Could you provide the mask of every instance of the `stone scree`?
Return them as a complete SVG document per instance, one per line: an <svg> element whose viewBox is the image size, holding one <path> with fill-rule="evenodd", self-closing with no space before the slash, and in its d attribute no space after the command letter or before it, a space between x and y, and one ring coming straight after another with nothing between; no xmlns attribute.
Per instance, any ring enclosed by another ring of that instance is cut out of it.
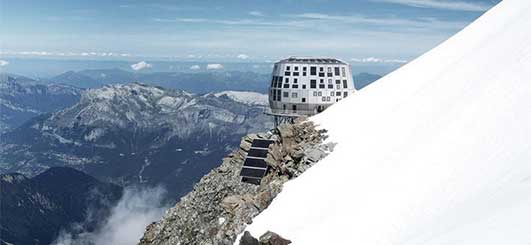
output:
<svg viewBox="0 0 531 245"><path fill-rule="evenodd" d="M223 159L223 163L206 175L195 185L193 190L181 199L173 208L169 209L161 220L148 226L139 244L163 244L167 245L182 244L234 244L238 234L243 232L247 224L251 224L254 217L267 208L277 194L281 191L283 184L289 180L298 176L333 150L334 143L322 143L326 138L326 130L317 130L313 122L303 119L299 119L293 124L283 124L267 133L251 134L243 137L239 149ZM259 186L241 182L239 174L246 155L254 139L268 139L276 141L270 147L266 161L270 167L269 171ZM264 243L260 240L258 244L289 244L287 243ZM273 234L265 233L262 237Z"/></svg>

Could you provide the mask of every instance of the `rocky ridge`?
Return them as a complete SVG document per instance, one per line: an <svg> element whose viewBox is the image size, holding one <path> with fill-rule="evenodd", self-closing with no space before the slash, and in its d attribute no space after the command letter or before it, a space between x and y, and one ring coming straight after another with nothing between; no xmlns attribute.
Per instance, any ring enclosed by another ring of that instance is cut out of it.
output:
<svg viewBox="0 0 531 245"><path fill-rule="evenodd" d="M251 134L243 137L239 149L223 159L223 163L201 179L191 192L182 198L174 207L167 211L162 220L148 226L139 244L233 244L237 237L252 220L257 215L268 207L272 200L282 189L283 184L289 180L296 177L328 154L333 149L334 143L323 143L326 138L326 130L318 130L312 122L300 120L293 124L284 124L267 133ZM263 178L260 186L241 182L239 174L246 155L253 139L270 139L276 141L270 147L266 161L270 167L268 174Z"/></svg>

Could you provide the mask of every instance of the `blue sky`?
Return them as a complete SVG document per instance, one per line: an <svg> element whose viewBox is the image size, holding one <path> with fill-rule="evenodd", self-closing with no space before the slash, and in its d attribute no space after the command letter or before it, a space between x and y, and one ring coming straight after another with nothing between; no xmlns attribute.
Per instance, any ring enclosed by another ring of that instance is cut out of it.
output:
<svg viewBox="0 0 531 245"><path fill-rule="evenodd" d="M106 59L135 59L139 57L163 59L245 60L266 61L292 55L313 55L334 56L355 62L401 62L409 60L428 50L458 31L496 4L499 0L354 0L350 1L298 0L261 1L255 0L228 1L146 0L119 0L115 1L101 0L83 1L61 0L0 0L1 17L0 28L2 56L99 58Z"/></svg>

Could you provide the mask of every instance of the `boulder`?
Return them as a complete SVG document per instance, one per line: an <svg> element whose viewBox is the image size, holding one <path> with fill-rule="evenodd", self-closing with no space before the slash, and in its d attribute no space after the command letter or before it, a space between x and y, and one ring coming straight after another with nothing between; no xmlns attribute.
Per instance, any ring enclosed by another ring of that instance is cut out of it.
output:
<svg viewBox="0 0 531 245"><path fill-rule="evenodd" d="M250 233L251 232L245 231L243 235L240 240L239 245L259 245L259 243L258 239L254 238Z"/></svg>
<svg viewBox="0 0 531 245"><path fill-rule="evenodd" d="M259 244L262 245L286 245L291 244L291 241L286 239L275 233L270 231L267 231L266 233L261 236L260 235Z"/></svg>

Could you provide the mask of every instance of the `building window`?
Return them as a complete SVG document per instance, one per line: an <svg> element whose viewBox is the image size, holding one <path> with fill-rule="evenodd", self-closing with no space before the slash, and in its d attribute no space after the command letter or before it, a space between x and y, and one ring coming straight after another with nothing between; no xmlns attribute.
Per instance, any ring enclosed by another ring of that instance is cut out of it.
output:
<svg viewBox="0 0 531 245"><path fill-rule="evenodd" d="M340 68L339 67L335 67L334 70L335 76L339 76L340 74Z"/></svg>
<svg viewBox="0 0 531 245"><path fill-rule="evenodd" d="M345 77L346 76L345 67L343 67L341 68L342 72L342 77Z"/></svg>
<svg viewBox="0 0 531 245"><path fill-rule="evenodd" d="M332 84L333 83L332 79L328 79L328 84Z"/></svg>
<svg viewBox="0 0 531 245"><path fill-rule="evenodd" d="M296 65L294 68L295 71L298 71L299 69L298 65L297 67Z"/></svg>
<svg viewBox="0 0 531 245"><path fill-rule="evenodd" d="M283 97L285 98L289 97L289 92L283 92Z"/></svg>
<svg viewBox="0 0 531 245"><path fill-rule="evenodd" d="M324 67L319 67L319 71L322 72L324 72Z"/></svg>
<svg viewBox="0 0 531 245"><path fill-rule="evenodd" d="M332 77L333 75L333 73L332 72L328 72L327 75L327 77Z"/></svg>
<svg viewBox="0 0 531 245"><path fill-rule="evenodd" d="M297 109L296 105L292 105L292 109L295 113L297 110Z"/></svg>
<svg viewBox="0 0 531 245"><path fill-rule="evenodd" d="M310 80L310 88L316 88L316 80Z"/></svg>
<svg viewBox="0 0 531 245"><path fill-rule="evenodd" d="M298 96L298 94L296 93L292 93L292 98L297 98Z"/></svg>
<svg viewBox="0 0 531 245"><path fill-rule="evenodd" d="M302 87L302 89L306 89L306 84L303 84Z"/></svg>
<svg viewBox="0 0 531 245"><path fill-rule="evenodd" d="M290 71L290 66L286 66L286 70L289 71Z"/></svg>
<svg viewBox="0 0 531 245"><path fill-rule="evenodd" d="M317 75L317 67L313 66L311 67L310 68L310 75L315 76Z"/></svg>
<svg viewBox="0 0 531 245"><path fill-rule="evenodd" d="M303 74L303 76L307 76L307 72L304 71Z"/></svg>
<svg viewBox="0 0 531 245"><path fill-rule="evenodd" d="M343 80L343 86L345 89L348 88L347 84L347 80Z"/></svg>
<svg viewBox="0 0 531 245"><path fill-rule="evenodd" d="M341 84L341 80L335 80L336 85L337 84Z"/></svg>
<svg viewBox="0 0 531 245"><path fill-rule="evenodd" d="M333 84L328 84L328 89L333 89L334 88Z"/></svg>
<svg viewBox="0 0 531 245"><path fill-rule="evenodd" d="M336 84L336 89L341 89L341 85L340 84Z"/></svg>
<svg viewBox="0 0 531 245"><path fill-rule="evenodd" d="M322 100L323 102L326 101L326 97L322 97Z"/></svg>
<svg viewBox="0 0 531 245"><path fill-rule="evenodd" d="M300 75L299 72L293 72L293 76L299 76Z"/></svg>
<svg viewBox="0 0 531 245"><path fill-rule="evenodd" d="M325 73L324 72L320 72L319 75L319 77L325 77Z"/></svg>
<svg viewBox="0 0 531 245"><path fill-rule="evenodd" d="M332 96L334 96L334 92L332 92L334 91L330 92L330 96L334 97Z"/></svg>
<svg viewBox="0 0 531 245"><path fill-rule="evenodd" d="M294 83L297 83L298 81L298 79L296 78L294 78Z"/></svg>
<svg viewBox="0 0 531 245"><path fill-rule="evenodd" d="M290 76L292 74L288 71L285 71L285 76Z"/></svg>
<svg viewBox="0 0 531 245"><path fill-rule="evenodd" d="M348 92L344 92L343 95L343 97L347 97L348 96Z"/></svg>
<svg viewBox="0 0 531 245"><path fill-rule="evenodd" d="M319 88L322 89L326 88L325 87L325 84L323 83L324 84L319 84Z"/></svg>
<svg viewBox="0 0 531 245"><path fill-rule="evenodd" d="M332 99L330 97L326 97L326 101L330 101Z"/></svg>
<svg viewBox="0 0 531 245"><path fill-rule="evenodd" d="M292 88L297 89L298 89L298 84L292 84Z"/></svg>
<svg viewBox="0 0 531 245"><path fill-rule="evenodd" d="M301 100L304 104L306 102L306 98L302 98Z"/></svg>
<svg viewBox="0 0 531 245"><path fill-rule="evenodd" d="M318 93L318 96L322 96L322 92L320 90Z"/></svg>
<svg viewBox="0 0 531 245"><path fill-rule="evenodd" d="M307 67L305 65L303 68L303 71L307 71Z"/></svg>
<svg viewBox="0 0 531 245"><path fill-rule="evenodd" d="M285 82L284 80L285 83L289 83L289 78L285 78Z"/></svg>
<svg viewBox="0 0 531 245"><path fill-rule="evenodd" d="M277 87L280 88L281 87L281 83L283 79L282 75L281 77L280 75L278 78L277 76L277 82L278 80Z"/></svg>
<svg viewBox="0 0 531 245"><path fill-rule="evenodd" d="M336 96L341 96L341 92L336 92Z"/></svg>
<svg viewBox="0 0 531 245"><path fill-rule="evenodd" d="M318 95L317 91L314 91L313 94L314 97L318 96Z"/></svg>
<svg viewBox="0 0 531 245"><path fill-rule="evenodd" d="M277 101L281 101L281 90L277 90Z"/></svg>
<svg viewBox="0 0 531 245"><path fill-rule="evenodd" d="M285 83L283 87L284 88L289 88L289 84L287 83Z"/></svg>
<svg viewBox="0 0 531 245"><path fill-rule="evenodd" d="M330 73L332 72L332 68L331 67L327 67L327 72Z"/></svg>

